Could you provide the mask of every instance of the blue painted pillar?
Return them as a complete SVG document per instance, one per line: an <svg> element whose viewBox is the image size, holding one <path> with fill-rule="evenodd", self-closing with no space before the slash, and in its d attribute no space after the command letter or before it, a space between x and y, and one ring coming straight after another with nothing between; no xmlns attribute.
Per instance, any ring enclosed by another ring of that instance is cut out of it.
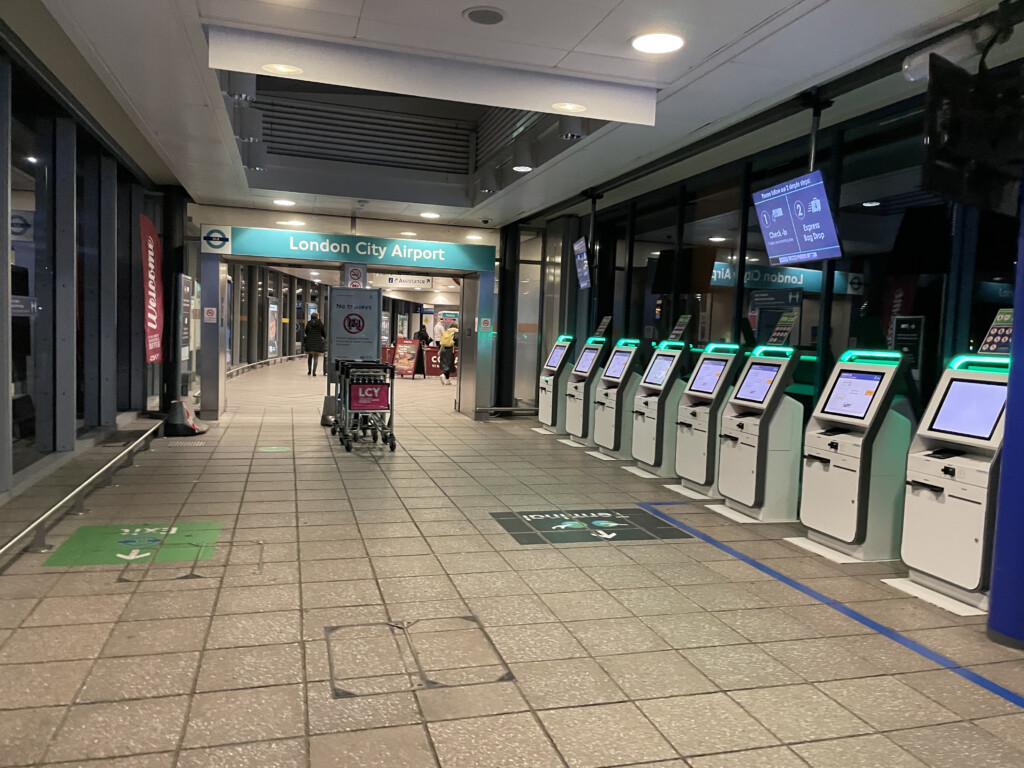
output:
<svg viewBox="0 0 1024 768"><path fill-rule="evenodd" d="M1008 398L1005 419L1001 477L998 498L990 595L988 634L993 641L1024 649L1024 531L1024 416L1024 365L1016 354L1018 343L1013 343L1011 353L1013 360L1009 377ZM1018 233L1018 249L1015 275L1014 314L1014 339L1020 339L1024 331L1024 227ZM1022 194L1019 209L1020 223L1024 225L1024 194Z"/></svg>

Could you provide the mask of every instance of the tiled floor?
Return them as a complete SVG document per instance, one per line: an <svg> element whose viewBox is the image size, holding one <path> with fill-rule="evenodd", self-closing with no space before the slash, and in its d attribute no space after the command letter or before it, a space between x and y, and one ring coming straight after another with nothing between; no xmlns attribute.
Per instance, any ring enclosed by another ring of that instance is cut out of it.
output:
<svg viewBox="0 0 1024 768"><path fill-rule="evenodd" d="M491 512L619 508L681 499L656 480L644 480L533 431L528 419L475 423L451 412L454 390L432 380L399 383L398 452L362 445L348 455L318 422L325 379L306 377L299 362L249 373L230 382L231 411L196 446L165 439L89 499L87 516L65 518L49 538L57 545L82 525L175 526L204 521L223 524L218 543L205 561L149 563L149 555L112 566L47 567L45 555L23 555L0 577L0 765L150 767L518 768L636 766L671 768L1024 767L1024 714L1018 707L700 539L522 546L491 516ZM1024 692L1024 654L988 642L982 620L959 618L890 589L879 580L900 571L891 564L835 565L782 542L797 526L735 524L694 504L659 508L686 524L1017 692ZM61 494L115 448L102 448L0 511L0 530L8 532Z"/></svg>

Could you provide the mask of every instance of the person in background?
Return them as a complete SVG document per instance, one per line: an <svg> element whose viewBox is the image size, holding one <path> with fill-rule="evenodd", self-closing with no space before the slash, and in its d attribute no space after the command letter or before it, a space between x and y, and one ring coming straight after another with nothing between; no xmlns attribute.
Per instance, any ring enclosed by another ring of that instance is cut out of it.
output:
<svg viewBox="0 0 1024 768"><path fill-rule="evenodd" d="M439 366L442 372L443 376L441 380L442 385L450 385L450 373L455 370L455 355L454 351L456 346L458 329L457 324L453 323L442 334L440 340Z"/></svg>
<svg viewBox="0 0 1024 768"><path fill-rule="evenodd" d="M303 344L307 354L307 375L316 376L319 357L324 354L326 345L326 330L317 312L313 312L305 327ZM327 375L327 365L325 361L323 375Z"/></svg>
<svg viewBox="0 0 1024 768"><path fill-rule="evenodd" d="M421 325L420 330L416 333L415 337L420 343L421 347L429 346L431 342L431 337L425 325Z"/></svg>
<svg viewBox="0 0 1024 768"><path fill-rule="evenodd" d="M439 318L434 326L433 331L433 338L434 342L440 346L440 341L443 334L445 330L445 327L441 319Z"/></svg>

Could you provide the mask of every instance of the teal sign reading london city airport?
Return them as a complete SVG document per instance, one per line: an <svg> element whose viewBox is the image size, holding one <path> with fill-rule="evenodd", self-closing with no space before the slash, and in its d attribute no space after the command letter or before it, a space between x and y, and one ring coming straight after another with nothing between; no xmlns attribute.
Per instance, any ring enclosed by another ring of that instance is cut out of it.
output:
<svg viewBox="0 0 1024 768"><path fill-rule="evenodd" d="M207 225L202 228L202 253L284 259L352 262L402 267L418 267L470 271L493 271L496 253L493 246L459 244L323 233L300 232L284 230Z"/></svg>

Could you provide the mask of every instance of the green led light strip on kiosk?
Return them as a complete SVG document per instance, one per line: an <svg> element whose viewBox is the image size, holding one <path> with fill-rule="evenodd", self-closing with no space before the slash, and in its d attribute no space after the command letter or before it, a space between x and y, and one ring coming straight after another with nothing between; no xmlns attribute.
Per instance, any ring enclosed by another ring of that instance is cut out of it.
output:
<svg viewBox="0 0 1024 768"><path fill-rule="evenodd" d="M626 338L618 340L615 346L618 347L631 347L635 348L639 346L640 340L638 339Z"/></svg>
<svg viewBox="0 0 1024 768"><path fill-rule="evenodd" d="M559 336L556 343L570 342L574 340L573 336L565 334Z"/></svg>
<svg viewBox="0 0 1024 768"><path fill-rule="evenodd" d="M985 355L974 355L966 354L957 356L950 363L948 367L952 370L972 371L990 373L1008 373L1011 365L1011 356Z"/></svg>
<svg viewBox="0 0 1024 768"><path fill-rule="evenodd" d="M607 341L605 337L598 337L597 336L593 337L587 338L586 345L595 344L603 344Z"/></svg>
<svg viewBox="0 0 1024 768"><path fill-rule="evenodd" d="M878 365L892 366L893 367L898 366L902 360L902 355L900 351L884 350L849 350L840 355L839 362L844 363L856 363L861 362Z"/></svg>
<svg viewBox="0 0 1024 768"><path fill-rule="evenodd" d="M755 348L752 353L752 356L759 357L780 357L791 358L796 350L792 347L774 346L763 345Z"/></svg>
<svg viewBox="0 0 1024 768"><path fill-rule="evenodd" d="M685 350L689 345L685 342L664 340L657 345L657 349L670 351L675 350Z"/></svg>
<svg viewBox="0 0 1024 768"><path fill-rule="evenodd" d="M716 343L711 343L703 350L707 354L719 354L734 355L740 350L740 345L736 344Z"/></svg>

